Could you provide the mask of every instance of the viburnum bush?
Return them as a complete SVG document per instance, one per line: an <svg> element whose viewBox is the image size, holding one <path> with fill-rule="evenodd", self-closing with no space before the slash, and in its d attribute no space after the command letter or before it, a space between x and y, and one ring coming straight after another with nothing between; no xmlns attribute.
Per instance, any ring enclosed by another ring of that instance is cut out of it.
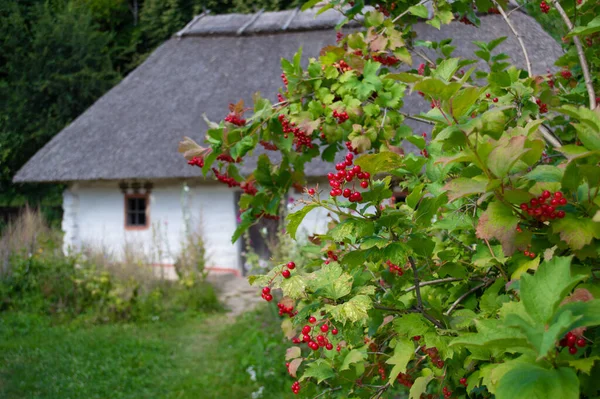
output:
<svg viewBox="0 0 600 399"><path fill-rule="evenodd" d="M232 106L224 122L209 125L206 148L186 137L179 150L206 174L212 170L221 182L244 190L240 200L241 220L233 240L261 217L278 218L280 204L292 187L304 187L303 208L287 216L287 233L294 237L306 214L321 207L336 219L325 234L316 236L302 257L280 260L267 275L250 277L252 283L261 287L263 300L278 302L284 333L291 343L285 360L292 392L304 397L339 398L581 398L598 398L600 375L598 335L600 320L600 287L596 276L600 268L600 113L594 91L598 86L600 54L592 48L600 32L599 2L545 0L550 12L557 12L568 26L567 53L558 61L563 70L555 74L533 75L528 61L522 70L509 63L506 55L494 51L505 38L477 43L476 60L453 58L450 39L439 43L417 40L411 26L421 18L436 27L454 21L478 25L477 9L500 14L519 38L502 1L434 1L430 17L424 1L382 2L367 10L361 2L333 1L323 8L338 7L351 19L360 19L364 28L346 35L338 33L337 44L326 48L303 69L300 50L291 61L282 60L283 87L275 104L255 94L252 115L245 117L243 102ZM309 161L319 158L332 163L328 188L307 183L304 171ZM432 108L417 116L403 112L403 98L408 95L422 95ZM260 155L253 173L242 177L238 168L258 146ZM415 131L405 123L409 118L431 125L431 134ZM408 192L404 202L390 203L394 190ZM420 154L402 151L405 142L418 147ZM417 54L425 63L412 62Z"/></svg>

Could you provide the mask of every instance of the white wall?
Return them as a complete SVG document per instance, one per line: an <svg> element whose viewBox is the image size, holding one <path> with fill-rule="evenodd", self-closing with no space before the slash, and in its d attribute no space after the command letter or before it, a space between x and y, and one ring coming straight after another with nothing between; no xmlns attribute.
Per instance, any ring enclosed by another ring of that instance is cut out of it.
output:
<svg viewBox="0 0 600 399"><path fill-rule="evenodd" d="M210 266L220 269L226 269L240 271L239 244L231 244L231 237L236 227L236 219L234 191L224 186L208 184L192 186L186 193L183 189L183 181L172 180L161 183L155 183L150 195L149 216L151 227L144 230L126 230L124 224L124 196L118 186L118 182L88 182L71 185L64 193L64 209L63 229L65 233L65 248L78 249L84 247L91 247L103 250L121 259L126 247L143 252L152 263L163 264L174 264L186 234L185 215L189 217L189 225L193 230L202 232L206 241ZM190 213L184 213L184 209L188 209Z"/></svg>

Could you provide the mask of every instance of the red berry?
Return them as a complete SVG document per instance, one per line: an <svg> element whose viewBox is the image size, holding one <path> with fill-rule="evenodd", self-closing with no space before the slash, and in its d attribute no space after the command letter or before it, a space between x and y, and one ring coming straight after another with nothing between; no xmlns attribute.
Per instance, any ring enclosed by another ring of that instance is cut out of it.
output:
<svg viewBox="0 0 600 399"><path fill-rule="evenodd" d="M288 269L294 269L296 266L294 262L292 261L288 263L287 266Z"/></svg>
<svg viewBox="0 0 600 399"><path fill-rule="evenodd" d="M317 320L316 319L314 316L310 316L308 320L309 322L309 323L313 324L316 323Z"/></svg>
<svg viewBox="0 0 600 399"><path fill-rule="evenodd" d="M283 277L287 279L288 278L290 278L291 274L289 270L283 270L281 273Z"/></svg>
<svg viewBox="0 0 600 399"><path fill-rule="evenodd" d="M320 326L321 331L325 333L328 332L329 328L328 325L324 324L322 326L321 324L321 328Z"/></svg>
<svg viewBox="0 0 600 399"><path fill-rule="evenodd" d="M469 385L467 384L467 380L464 376L463 378L461 378L459 382L460 382L460 384L465 386Z"/></svg>
<svg viewBox="0 0 600 399"><path fill-rule="evenodd" d="M554 197L556 198L560 198L563 197L563 193L559 191L558 191L554 193Z"/></svg>
<svg viewBox="0 0 600 399"><path fill-rule="evenodd" d="M273 298L271 294L265 294L264 299L268 302L272 301Z"/></svg>
<svg viewBox="0 0 600 399"><path fill-rule="evenodd" d="M534 259L536 256L537 255L533 252L530 252L529 257L532 259Z"/></svg>
<svg viewBox="0 0 600 399"><path fill-rule="evenodd" d="M311 189L308 189L308 193L310 196L314 196L315 195L315 191L312 187Z"/></svg>
<svg viewBox="0 0 600 399"><path fill-rule="evenodd" d="M315 342L313 341L308 344L310 348L314 351L318 350L319 349L319 345Z"/></svg>
<svg viewBox="0 0 600 399"><path fill-rule="evenodd" d="M351 190L348 188L347 188L343 190L343 197L345 198L349 198L351 195Z"/></svg>
<svg viewBox="0 0 600 399"><path fill-rule="evenodd" d="M529 208L527 203L521 203L520 206L520 210L521 208L524 212L525 211Z"/></svg>
<svg viewBox="0 0 600 399"><path fill-rule="evenodd" d="M327 343L325 347L326 347L327 350L331 350L333 349L333 345L331 343Z"/></svg>
<svg viewBox="0 0 600 399"><path fill-rule="evenodd" d="M572 334L567 336L567 346L571 347L575 345L576 343L577 337L574 335Z"/></svg>
<svg viewBox="0 0 600 399"><path fill-rule="evenodd" d="M586 346L586 342L585 339L581 338L579 338L578 340L577 338L576 345L579 347L584 347Z"/></svg>
<svg viewBox="0 0 600 399"><path fill-rule="evenodd" d="M569 347L569 353L573 355L577 353L577 348L573 346L571 347Z"/></svg>
<svg viewBox="0 0 600 399"><path fill-rule="evenodd" d="M530 252L528 251L524 251L524 255L527 257L531 256L530 255Z"/></svg>
<svg viewBox="0 0 600 399"><path fill-rule="evenodd" d="M367 188L369 184L368 181L364 180L362 182L361 180L360 186L365 189Z"/></svg>
<svg viewBox="0 0 600 399"><path fill-rule="evenodd" d="M334 328L334 330L333 328L331 332L333 335L337 335L338 334L338 330Z"/></svg>
<svg viewBox="0 0 600 399"><path fill-rule="evenodd" d="M564 211L561 210L556 213L557 218L561 219L565 217L565 215L566 215Z"/></svg>
<svg viewBox="0 0 600 399"><path fill-rule="evenodd" d="M550 198L551 195L550 191L546 190L544 190L542 194L542 197L545 198Z"/></svg>
<svg viewBox="0 0 600 399"><path fill-rule="evenodd" d="M558 200L560 205L566 205L567 203L567 199L563 197L564 198L561 198Z"/></svg>
<svg viewBox="0 0 600 399"><path fill-rule="evenodd" d="M302 329L302 333L305 335L309 334L310 330L311 332L311 327L307 325L305 325Z"/></svg>
<svg viewBox="0 0 600 399"><path fill-rule="evenodd" d="M264 295L265 294L266 296L266 294L270 294L271 290L269 287L264 287L262 291Z"/></svg>
<svg viewBox="0 0 600 399"><path fill-rule="evenodd" d="M364 177L364 179L369 179L370 177L370 173L368 172L362 172Z"/></svg>
<svg viewBox="0 0 600 399"><path fill-rule="evenodd" d="M337 344L336 351L340 352L341 351L341 347L342 346L338 345Z"/></svg>
<svg viewBox="0 0 600 399"><path fill-rule="evenodd" d="M498 98L494 98L492 101L495 103L499 102L498 101Z"/></svg>
<svg viewBox="0 0 600 399"><path fill-rule="evenodd" d="M419 341L421 338L421 336L417 335L418 336L414 336L411 338L415 341Z"/></svg>

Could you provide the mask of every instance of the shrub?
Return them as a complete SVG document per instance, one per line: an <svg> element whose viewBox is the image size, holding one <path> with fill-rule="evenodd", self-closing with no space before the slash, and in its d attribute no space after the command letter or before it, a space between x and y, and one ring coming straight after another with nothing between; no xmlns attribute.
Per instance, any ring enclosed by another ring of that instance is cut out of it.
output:
<svg viewBox="0 0 600 399"><path fill-rule="evenodd" d="M269 301L281 290L279 305L291 316L281 325L292 344L286 356L292 391L307 397L336 398L376 398L410 394L410 398L459 397L506 399L532 397L598 397L597 333L600 322L600 291L594 274L599 265L600 229L600 120L595 95L600 62L592 47L600 29L597 16L600 4L593 1L570 2L548 1L568 24L574 45L560 61L566 69L555 75L533 76L530 64L524 71L504 61L509 57L494 52L504 38L478 43L477 54L490 70L466 69L476 61L453 58L450 40L437 43L415 40L412 25L420 18L437 27L459 17L463 23L478 24L472 1L433 2L433 17L429 18L426 1L380 2L374 11L363 12L363 2L333 1L326 8L342 5L348 21L364 12L363 30L338 36L338 45L326 48L303 68L300 51L291 61L282 60L284 87L276 104L255 94L252 117L244 117L244 103L232 105L225 121L208 129L209 148L185 138L179 150L206 174L212 171L219 181L245 190L240 200L241 222L233 240L260 218L278 218L277 205L292 186L305 185L304 164L318 157L338 162L328 175L330 188L306 187L304 207L287 217L287 231L293 238L302 220L312 209L325 208L339 219L315 242L317 255L281 260L264 276L251 276L251 282L263 288L263 298ZM239 175L246 156L259 145L279 152L282 161L274 165L266 154L260 155L254 171L248 176ZM432 104L429 112L411 116L401 110L406 91L416 91ZM437 58L410 70L411 56L420 45L434 51ZM510 22L500 2L475 1L478 10L491 10ZM404 122L411 119L431 124L432 134L415 132ZM404 203L387 206L395 188L409 193ZM421 152L404 154L400 145L411 143ZM584 48L578 35L586 39Z"/></svg>

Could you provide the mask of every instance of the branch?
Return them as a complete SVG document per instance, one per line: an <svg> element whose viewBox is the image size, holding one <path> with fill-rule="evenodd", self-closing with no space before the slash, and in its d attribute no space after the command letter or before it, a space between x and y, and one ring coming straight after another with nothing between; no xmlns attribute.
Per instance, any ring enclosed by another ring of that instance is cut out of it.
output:
<svg viewBox="0 0 600 399"><path fill-rule="evenodd" d="M402 115L407 119L409 119L423 123L425 123L431 125L435 125L435 123L429 120L408 114L407 113L399 112Z"/></svg>
<svg viewBox="0 0 600 399"><path fill-rule="evenodd" d="M409 6L409 9L406 10L394 18L392 21L394 23L396 22L409 12L410 8ZM423 5L431 0L422 0L416 5L415 6Z"/></svg>
<svg viewBox="0 0 600 399"><path fill-rule="evenodd" d="M472 293L476 291L489 285L494 280L490 280L488 281L483 283L471 289L464 294L460 296L444 314L444 315L449 316L452 312L460 303L463 300Z"/></svg>
<svg viewBox="0 0 600 399"><path fill-rule="evenodd" d="M375 309L387 311L397 313L403 314L408 313L419 313L419 310L415 309L397 309L376 304L372 307Z"/></svg>
<svg viewBox="0 0 600 399"><path fill-rule="evenodd" d="M417 300L417 308L422 315L434 325L439 328L444 328L442 324L436 319L426 313L423 307L422 299L420 289L420 283L417 269L413 258L410 255L408 258L410 264L413 271L415 291Z"/></svg>
<svg viewBox="0 0 600 399"><path fill-rule="evenodd" d="M590 109L595 109L597 105L592 80L590 74L588 65L581 42L578 36L574 35L573 39L577 52L581 66L584 77L585 84L588 92L589 99L590 105ZM558 0L551 0L551 1L561 16L570 31L574 30L574 27L568 16L560 4Z"/></svg>
<svg viewBox="0 0 600 399"><path fill-rule="evenodd" d="M342 387L338 387L334 388L328 389L319 394L312 399L316 399L328 393L342 389Z"/></svg>
<svg viewBox="0 0 600 399"><path fill-rule="evenodd" d="M378 399L381 398L381 397L390 386L390 384L389 382L383 386L377 391L375 395L370 398L374 399Z"/></svg>
<svg viewBox="0 0 600 399"><path fill-rule="evenodd" d="M448 282L462 281L464 279L460 278L454 278L450 277L450 278L437 279L424 282L421 282L420 284L421 288L423 286L431 285L440 284ZM409 287L404 290L405 292L409 292L415 289L416 287L417 286L413 286Z"/></svg>
<svg viewBox="0 0 600 399"><path fill-rule="evenodd" d="M492 0L498 10L515 36L517 39L524 55L527 69L529 76L532 77L533 75L531 65L528 54L521 36L516 30L503 9L500 4L496 0Z"/></svg>

